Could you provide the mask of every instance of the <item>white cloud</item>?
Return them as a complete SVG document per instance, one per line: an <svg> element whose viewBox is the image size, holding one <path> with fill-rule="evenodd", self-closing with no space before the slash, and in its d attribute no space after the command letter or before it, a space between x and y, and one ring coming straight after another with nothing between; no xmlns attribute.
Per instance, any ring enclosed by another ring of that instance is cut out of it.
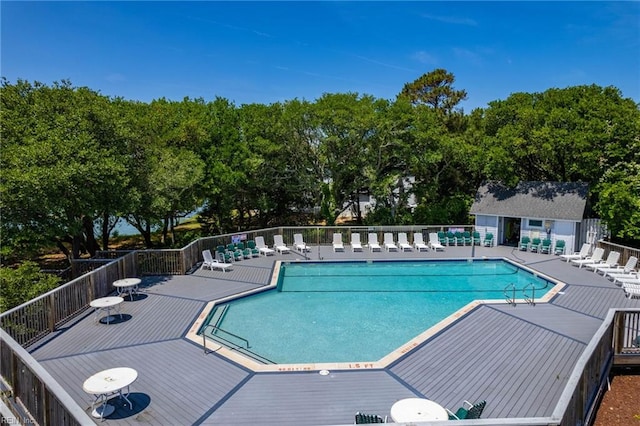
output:
<svg viewBox="0 0 640 426"><path fill-rule="evenodd" d="M413 59L423 64L427 64L434 65L438 63L438 61L436 57L425 51L417 51L419 52L415 52L412 56L412 60Z"/></svg>
<svg viewBox="0 0 640 426"><path fill-rule="evenodd" d="M472 19L468 18L452 16L438 16L426 14L423 14L422 17L428 19L450 24L472 26L476 26L478 25L476 21Z"/></svg>

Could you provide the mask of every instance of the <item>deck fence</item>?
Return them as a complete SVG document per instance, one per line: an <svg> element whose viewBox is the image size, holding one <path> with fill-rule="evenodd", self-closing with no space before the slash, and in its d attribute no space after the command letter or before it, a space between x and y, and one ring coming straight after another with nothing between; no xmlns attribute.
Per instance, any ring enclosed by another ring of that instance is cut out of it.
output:
<svg viewBox="0 0 640 426"><path fill-rule="evenodd" d="M331 245L334 233L341 232L344 243L348 243L353 232L365 234L376 231L381 242L383 233L392 232L397 240L397 232L408 232L411 239L413 232L429 233L449 228L449 226L398 226L394 227L278 227L202 238L179 250L150 250L126 252L102 252L101 257L114 260L55 289L0 315L0 371L3 380L0 384L0 395L16 412L17 417L27 415L40 425L71 425L94 424L83 410L25 349L73 318L87 310L92 299L105 296L114 291L113 282L119 279L144 275L185 274L202 260L202 250L228 244L234 238L253 239L260 234L268 244L272 244L274 235L282 234L286 244L292 245L294 233L300 233L309 245ZM640 330L640 309L610 310L598 332L582 355L551 418L505 419L478 420L477 424L523 425L565 425L590 424L612 366L640 365L640 351L637 347ZM600 245L625 252L627 256L638 255L639 250L600 241ZM464 421L468 425L474 425L477 421Z"/></svg>

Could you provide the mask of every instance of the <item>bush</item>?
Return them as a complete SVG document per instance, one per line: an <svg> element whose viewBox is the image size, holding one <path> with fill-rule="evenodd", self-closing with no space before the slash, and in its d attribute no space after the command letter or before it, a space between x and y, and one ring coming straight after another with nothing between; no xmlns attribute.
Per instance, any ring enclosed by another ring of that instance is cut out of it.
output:
<svg viewBox="0 0 640 426"><path fill-rule="evenodd" d="M57 277L41 272L39 266L34 262L28 261L23 263L17 268L0 267L0 312L3 312L28 301L44 293L57 287L61 280Z"/></svg>

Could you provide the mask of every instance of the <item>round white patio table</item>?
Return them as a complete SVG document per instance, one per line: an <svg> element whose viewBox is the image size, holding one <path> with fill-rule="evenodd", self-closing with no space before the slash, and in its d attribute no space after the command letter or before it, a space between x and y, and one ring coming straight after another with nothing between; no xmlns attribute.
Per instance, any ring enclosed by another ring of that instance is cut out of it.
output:
<svg viewBox="0 0 640 426"><path fill-rule="evenodd" d="M127 278L123 279L117 280L113 282L113 286L116 287L119 296L128 293L131 301L133 298L133 293L137 294L138 286L142 281L138 278Z"/></svg>
<svg viewBox="0 0 640 426"><path fill-rule="evenodd" d="M95 399L92 404L92 416L96 418L103 418L109 416L115 411L115 407L107 403L110 395L118 394L129 404L132 410L132 402L128 399L129 391L129 386L137 379L138 373L135 369L126 367L118 367L99 372L86 379L83 385L83 390L88 393L94 395ZM100 405L94 408L96 402L100 402ZM121 392L126 388L126 393Z"/></svg>
<svg viewBox="0 0 640 426"><path fill-rule="evenodd" d="M441 406L435 402L424 398L408 398L400 400L393 404L390 411L391 418L396 422L403 423L442 420L448 420L448 414L444 407Z"/></svg>
<svg viewBox="0 0 640 426"><path fill-rule="evenodd" d="M107 297L96 299L90 302L91 307L95 308L96 316L96 322L98 319L99 311L103 310L107 310L107 315L105 318L106 323L108 324L116 318L110 315L110 309L115 308L122 319L119 306L125 300L121 297L117 296L110 296L112 297Z"/></svg>

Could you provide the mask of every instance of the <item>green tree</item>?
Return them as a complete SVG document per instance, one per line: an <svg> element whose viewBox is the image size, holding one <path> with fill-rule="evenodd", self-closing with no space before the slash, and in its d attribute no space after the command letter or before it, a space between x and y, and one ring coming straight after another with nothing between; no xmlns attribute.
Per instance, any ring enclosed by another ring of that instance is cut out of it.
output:
<svg viewBox="0 0 640 426"><path fill-rule="evenodd" d="M105 194L116 192L127 183L127 163L123 160L119 146L121 139L114 124L108 99L86 88L73 88L69 82L55 83L52 87L20 81L14 85L3 79L1 91L3 148L0 158L3 221L2 246L16 253L35 252L40 248L54 243L70 258L78 258L84 250L92 256L99 247L94 235L93 220L104 208Z"/></svg>
<svg viewBox="0 0 640 426"><path fill-rule="evenodd" d="M44 293L57 287L60 281L58 278L52 275L40 272L39 266L35 262L25 261L18 268L0 267L0 313L20 305Z"/></svg>
<svg viewBox="0 0 640 426"><path fill-rule="evenodd" d="M444 69L436 69L432 71L424 74L413 82L405 84L399 96L407 99L415 105L427 105L436 110L450 115L461 101L466 99L467 95L466 90L456 90L452 87L455 80L454 75Z"/></svg>

